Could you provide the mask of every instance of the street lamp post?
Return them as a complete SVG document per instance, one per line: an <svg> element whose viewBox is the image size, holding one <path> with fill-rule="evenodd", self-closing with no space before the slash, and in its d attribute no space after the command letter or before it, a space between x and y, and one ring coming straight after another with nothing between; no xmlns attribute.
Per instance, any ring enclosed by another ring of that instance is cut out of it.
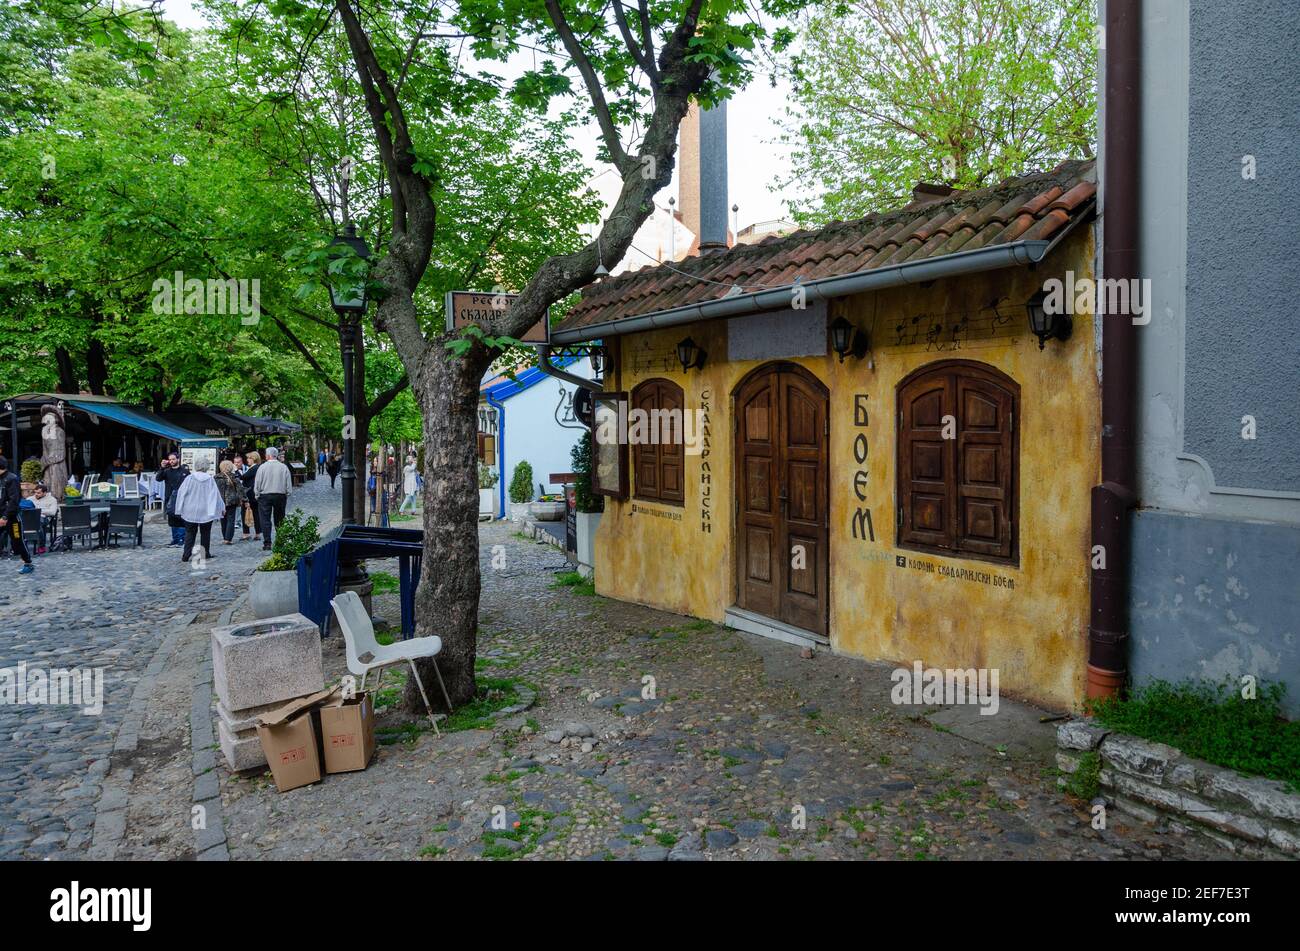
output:
<svg viewBox="0 0 1300 951"><path fill-rule="evenodd" d="M340 336L343 371L343 461L340 473L342 485L342 503L341 520L344 525L356 524L355 495L356 468L354 464L355 433L354 379L356 350L361 332L360 324L367 306L365 281L352 285L330 284L331 304L340 318ZM356 235L355 225L349 222L343 235L334 237L330 249L350 248L361 260L369 260L370 252L363 239ZM368 580L365 573L353 559L341 559L339 571L340 586L363 584Z"/></svg>

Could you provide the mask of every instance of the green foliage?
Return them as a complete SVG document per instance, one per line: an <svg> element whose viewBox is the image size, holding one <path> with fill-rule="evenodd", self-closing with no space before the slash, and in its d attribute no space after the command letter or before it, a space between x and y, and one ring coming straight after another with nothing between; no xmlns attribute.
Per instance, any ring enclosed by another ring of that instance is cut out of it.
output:
<svg viewBox="0 0 1300 951"><path fill-rule="evenodd" d="M399 592L400 587L400 580L395 576L388 572L376 571L368 574L373 584L373 594L391 594Z"/></svg>
<svg viewBox="0 0 1300 951"><path fill-rule="evenodd" d="M305 517L301 509L295 509L286 515L274 537L272 548L272 555L257 569L261 571L284 571L296 569L298 560L304 555L311 551L320 540L318 529L320 519L316 516Z"/></svg>
<svg viewBox="0 0 1300 951"><path fill-rule="evenodd" d="M912 188L921 180L968 190L1093 153L1096 121L1096 15L1093 0L910 0L902 4L875 0L824 0L800 19L801 41L787 71L793 93L784 143L792 147L792 174L782 183L801 196L788 204L801 223L816 225L898 207L910 200Z"/></svg>
<svg viewBox="0 0 1300 951"><path fill-rule="evenodd" d="M584 513L598 513L604 511L604 496L593 492L591 486L591 460L592 434L590 429L585 429L581 438L571 451L572 471L578 476L575 486L575 497L576 511Z"/></svg>
<svg viewBox="0 0 1300 951"><path fill-rule="evenodd" d="M1286 687L1282 683L1258 684L1256 699L1244 699L1232 681L1220 685L1198 680L1176 683L1155 681L1134 691L1126 698L1106 698L1094 704L1090 711L1105 727L1178 748L1186 755L1250 775L1282 780L1300 792L1300 723L1285 720L1281 709Z"/></svg>
<svg viewBox="0 0 1300 951"><path fill-rule="evenodd" d="M1101 762L1100 755L1095 751L1088 751L1081 754L1078 765L1075 771L1070 777L1065 788L1071 794L1086 801L1090 801L1097 796L1099 790Z"/></svg>
<svg viewBox="0 0 1300 951"><path fill-rule="evenodd" d="M480 489L490 489L494 487L499 480L499 476L495 470L483 463L478 463L478 484Z"/></svg>
<svg viewBox="0 0 1300 951"><path fill-rule="evenodd" d="M583 596L595 596L595 587L594 578L584 577L580 572L566 572L558 575L551 587L556 588L568 587L576 594Z"/></svg>
<svg viewBox="0 0 1300 951"><path fill-rule="evenodd" d="M43 469L42 463L38 460L33 459L22 462L20 468L20 478L22 482L29 483L35 483L40 481Z"/></svg>
<svg viewBox="0 0 1300 951"><path fill-rule="evenodd" d="M512 503L523 503L531 501L533 497L533 471L531 465L526 461L522 461L515 466L509 488L509 495Z"/></svg>

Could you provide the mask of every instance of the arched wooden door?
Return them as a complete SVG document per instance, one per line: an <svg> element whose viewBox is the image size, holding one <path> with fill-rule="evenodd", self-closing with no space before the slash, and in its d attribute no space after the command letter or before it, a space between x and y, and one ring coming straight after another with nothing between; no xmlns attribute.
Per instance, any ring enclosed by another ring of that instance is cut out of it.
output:
<svg viewBox="0 0 1300 951"><path fill-rule="evenodd" d="M772 364L749 375L735 391L736 447L735 459L737 600L740 607L825 637L828 630L828 392L809 372L791 364Z"/></svg>

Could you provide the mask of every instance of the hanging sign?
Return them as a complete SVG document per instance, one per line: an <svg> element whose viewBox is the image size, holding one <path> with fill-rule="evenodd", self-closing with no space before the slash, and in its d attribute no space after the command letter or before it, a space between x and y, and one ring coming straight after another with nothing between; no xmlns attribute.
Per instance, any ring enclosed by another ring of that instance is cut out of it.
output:
<svg viewBox="0 0 1300 951"><path fill-rule="evenodd" d="M519 298L517 294L465 291L451 291L446 294L446 330L455 331L471 325L477 326L490 336L501 335L504 321L511 307ZM549 342L549 309L547 314L518 339L527 344L543 344Z"/></svg>

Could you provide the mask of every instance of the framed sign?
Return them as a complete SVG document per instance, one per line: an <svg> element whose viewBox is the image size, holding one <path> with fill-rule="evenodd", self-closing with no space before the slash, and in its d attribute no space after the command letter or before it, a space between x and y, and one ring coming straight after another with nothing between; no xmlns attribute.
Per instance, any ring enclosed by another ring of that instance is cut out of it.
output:
<svg viewBox="0 0 1300 951"><path fill-rule="evenodd" d="M618 499L625 499L628 494L627 444L620 437L620 412L626 403L627 393L621 392L592 394L593 437L592 441L591 482L592 492Z"/></svg>
<svg viewBox="0 0 1300 951"><path fill-rule="evenodd" d="M490 335L495 336L502 332L502 324L511 307L520 297L516 294L464 291L451 291L446 294L446 330L453 331L474 324ZM518 339L527 344L543 344L549 342L549 308L547 314Z"/></svg>
<svg viewBox="0 0 1300 951"><path fill-rule="evenodd" d="M193 470L197 461L202 458L208 461L208 471L215 473L217 465L217 450L213 448L181 447L180 454L181 464Z"/></svg>

